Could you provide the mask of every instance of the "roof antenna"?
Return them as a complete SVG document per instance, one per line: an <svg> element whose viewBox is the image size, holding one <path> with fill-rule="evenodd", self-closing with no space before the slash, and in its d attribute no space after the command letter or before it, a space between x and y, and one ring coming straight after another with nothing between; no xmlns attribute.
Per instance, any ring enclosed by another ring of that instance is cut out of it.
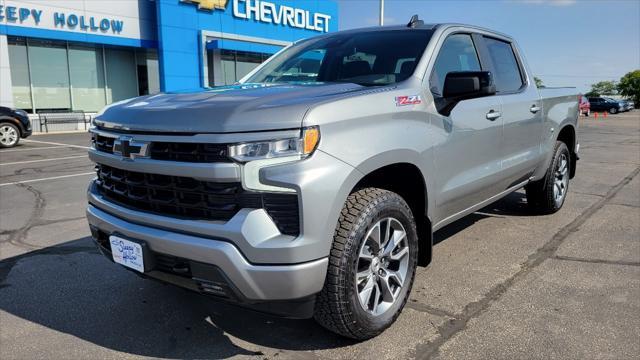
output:
<svg viewBox="0 0 640 360"><path fill-rule="evenodd" d="M418 15L417 14L412 16L408 24L407 23L407 27L412 28L414 28L418 26L424 25L424 23L423 21L419 19Z"/></svg>

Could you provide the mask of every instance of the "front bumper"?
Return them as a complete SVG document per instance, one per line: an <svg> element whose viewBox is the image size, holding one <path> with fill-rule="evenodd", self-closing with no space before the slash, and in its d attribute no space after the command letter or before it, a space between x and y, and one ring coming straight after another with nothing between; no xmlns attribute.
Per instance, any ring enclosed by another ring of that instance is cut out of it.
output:
<svg viewBox="0 0 640 360"><path fill-rule="evenodd" d="M293 317L308 317L313 308L313 295L322 289L327 268L328 260L324 258L304 263L287 265L257 265L249 263L233 244L136 224L112 215L90 204L86 212L94 240L105 255L111 259L111 253L106 240L110 234L115 234L146 243L154 257L153 262L158 257L173 259L177 265L166 267L166 259L162 264L156 263L153 269L143 275L159 280L262 311Z"/></svg>

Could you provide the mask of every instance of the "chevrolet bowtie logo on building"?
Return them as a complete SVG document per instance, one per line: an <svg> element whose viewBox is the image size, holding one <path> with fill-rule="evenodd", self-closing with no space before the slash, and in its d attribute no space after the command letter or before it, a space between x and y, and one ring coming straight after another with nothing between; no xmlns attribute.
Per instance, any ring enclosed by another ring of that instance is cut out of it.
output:
<svg viewBox="0 0 640 360"><path fill-rule="evenodd" d="M148 157L148 151L149 143L142 141L135 141L130 137L120 137L114 141L113 150L113 154L122 156L123 160L132 160L139 157Z"/></svg>
<svg viewBox="0 0 640 360"><path fill-rule="evenodd" d="M203 10L208 10L212 11L215 9L221 10L225 10L228 2L228 0L180 0L182 1L180 2L197 4L198 5L198 9Z"/></svg>

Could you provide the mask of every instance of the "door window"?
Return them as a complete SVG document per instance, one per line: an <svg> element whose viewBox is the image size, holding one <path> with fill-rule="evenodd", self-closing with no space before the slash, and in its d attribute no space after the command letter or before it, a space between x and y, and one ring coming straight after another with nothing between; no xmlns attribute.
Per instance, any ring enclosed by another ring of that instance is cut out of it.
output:
<svg viewBox="0 0 640 360"><path fill-rule="evenodd" d="M459 71L480 71L481 68L476 50L471 35L467 34L454 34L447 37L440 50L430 78L430 89L434 96L441 97L444 83L447 73Z"/></svg>
<svg viewBox="0 0 640 360"><path fill-rule="evenodd" d="M489 56L494 64L495 79L496 89L498 93L512 92L516 91L522 87L524 83L521 74L514 52L510 43L491 38L484 37Z"/></svg>

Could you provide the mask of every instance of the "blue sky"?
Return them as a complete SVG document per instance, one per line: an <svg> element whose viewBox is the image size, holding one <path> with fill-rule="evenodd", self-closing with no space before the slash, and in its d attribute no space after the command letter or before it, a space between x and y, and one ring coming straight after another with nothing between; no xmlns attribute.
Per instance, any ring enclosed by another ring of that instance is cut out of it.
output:
<svg viewBox="0 0 640 360"><path fill-rule="evenodd" d="M587 91L592 83L603 80L617 80L628 71L640 68L640 0L599 1L595 0L468 0L464 1L420 0L385 0L385 25L406 24L413 14L418 14L426 23L453 22L473 24L504 32L514 37L521 47L534 74L539 77L549 86L575 86L582 91ZM379 0L339 0L340 30L377 25Z"/></svg>

